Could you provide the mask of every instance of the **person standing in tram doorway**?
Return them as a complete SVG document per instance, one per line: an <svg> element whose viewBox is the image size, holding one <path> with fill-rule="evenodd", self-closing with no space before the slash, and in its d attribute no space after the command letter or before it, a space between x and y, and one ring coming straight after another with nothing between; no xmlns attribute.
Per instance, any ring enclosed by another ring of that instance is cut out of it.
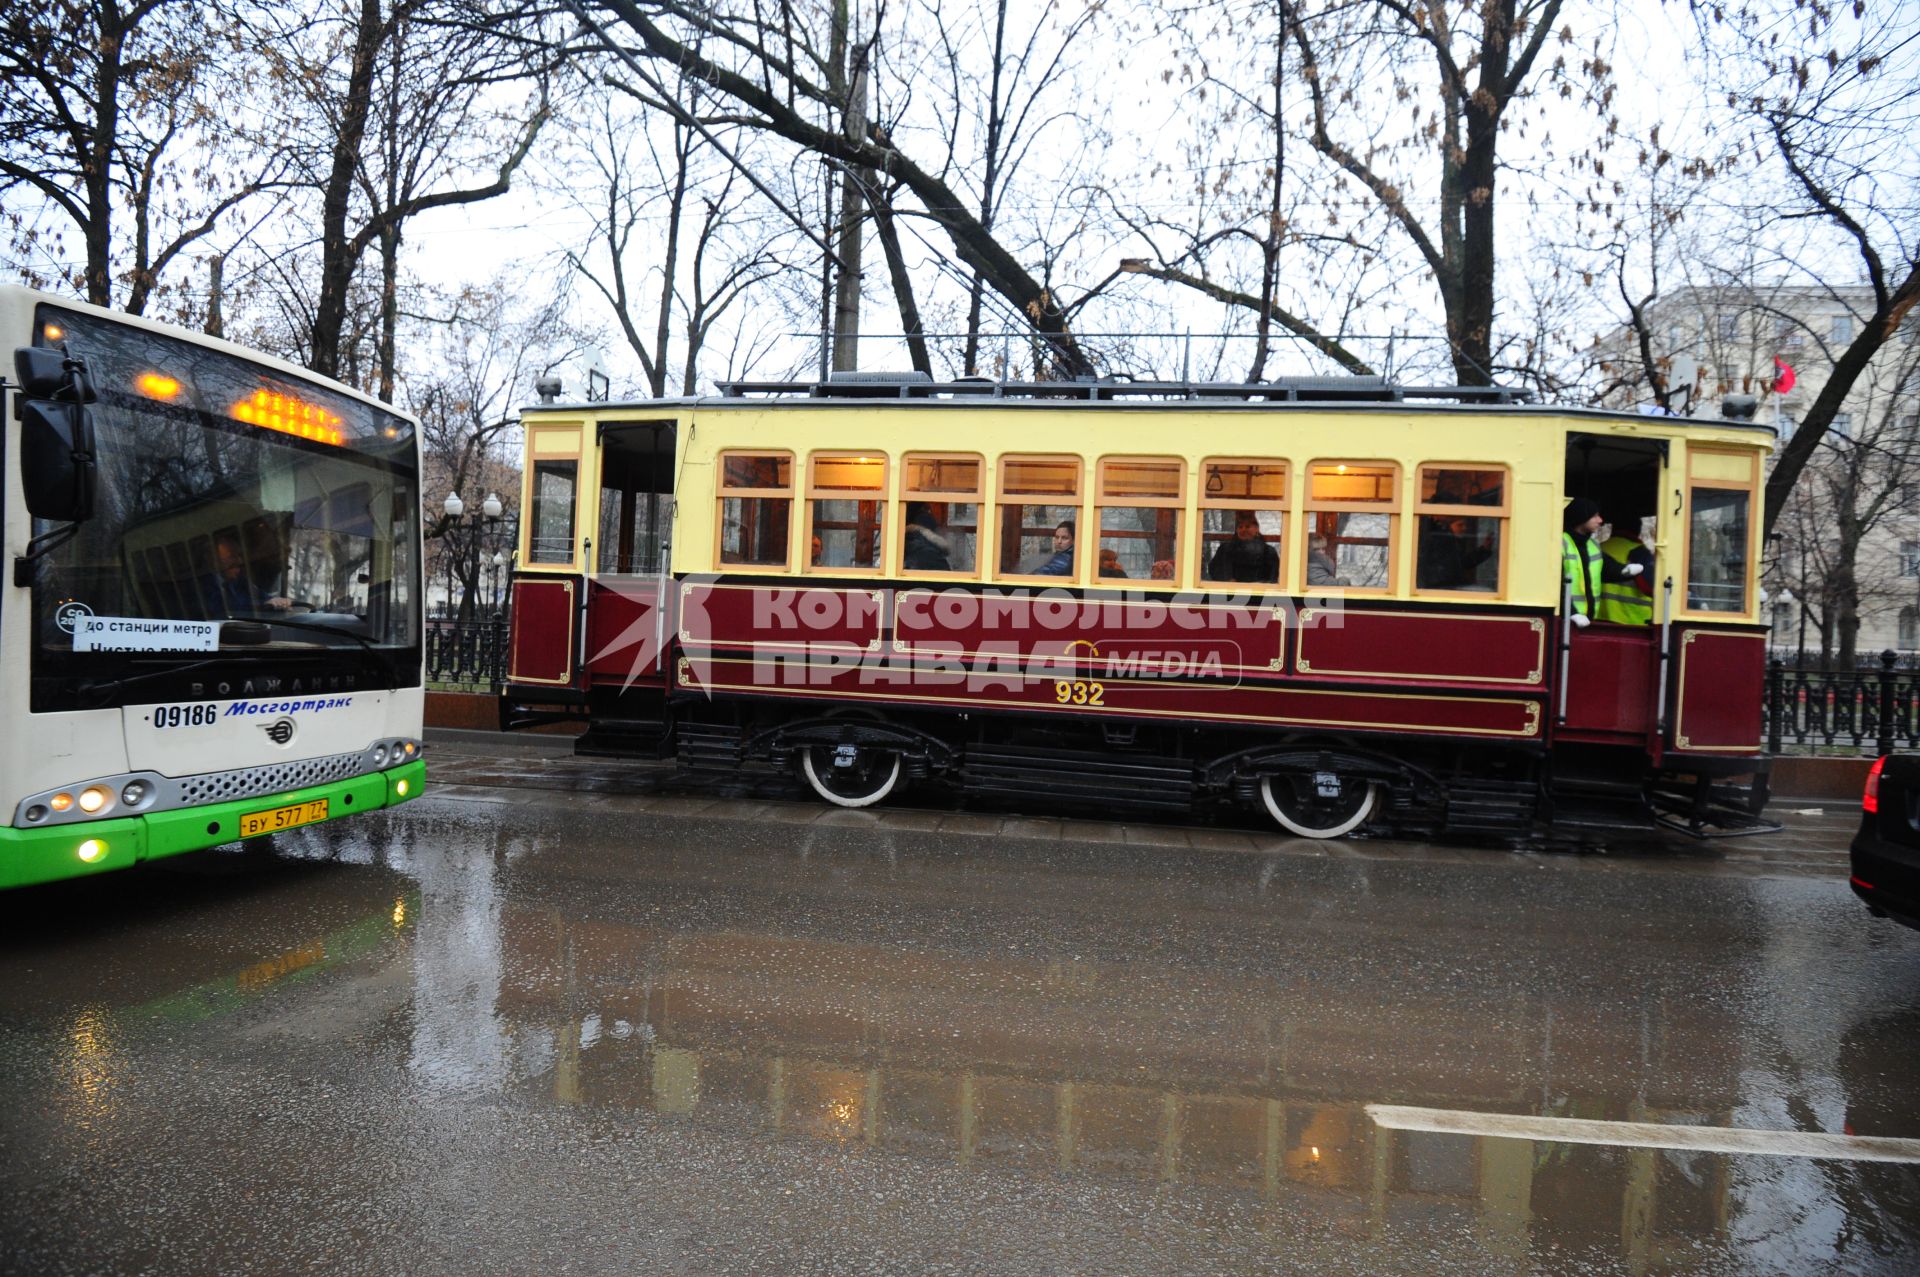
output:
<svg viewBox="0 0 1920 1277"><path fill-rule="evenodd" d="M1618 519L1612 526L1612 535L1601 544L1600 550L1606 562L1602 564L1603 570L1619 569L1623 579L1603 581L1599 602L1598 619L1612 624L1649 625L1653 620L1652 579L1654 564L1653 552L1642 541L1642 521L1637 515ZM1628 573L1624 570L1629 566L1638 567L1638 572Z"/></svg>
<svg viewBox="0 0 1920 1277"><path fill-rule="evenodd" d="M1628 580L1645 572L1641 564L1618 565L1604 556L1593 538L1603 522L1598 504L1586 497L1572 499L1567 505L1564 517L1562 543L1563 581L1567 584L1574 627L1585 629L1598 614L1601 592L1606 583Z"/></svg>

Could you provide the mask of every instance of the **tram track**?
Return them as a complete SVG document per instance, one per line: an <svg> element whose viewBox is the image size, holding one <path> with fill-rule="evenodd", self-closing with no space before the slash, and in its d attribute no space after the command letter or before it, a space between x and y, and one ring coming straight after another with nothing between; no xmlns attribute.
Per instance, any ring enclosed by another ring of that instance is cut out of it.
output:
<svg viewBox="0 0 1920 1277"><path fill-rule="evenodd" d="M838 825L957 836L1123 843L1220 851L1362 859L1477 862L1531 855L1600 872L1709 873L1845 880L1848 844L1858 818L1850 806L1781 803L1773 814L1787 826L1776 834L1700 843L1677 835L1602 849L1550 841L1512 847L1372 838L1320 841L1296 838L1234 819L1242 814L1228 808L1219 819L1143 818L1121 822L962 804L943 792L943 802L902 802L871 810L847 811L820 804L798 779L771 772L744 772L722 777L688 773L669 761L580 757L571 752L571 738L502 738L494 733L429 730L429 800L448 793L465 801L486 801L491 791L594 797L597 804L683 817L774 822L789 825Z"/></svg>

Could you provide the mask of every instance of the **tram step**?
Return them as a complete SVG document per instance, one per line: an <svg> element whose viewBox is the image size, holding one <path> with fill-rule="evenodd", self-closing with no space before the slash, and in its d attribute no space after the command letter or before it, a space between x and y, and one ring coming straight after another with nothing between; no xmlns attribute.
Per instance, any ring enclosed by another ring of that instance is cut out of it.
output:
<svg viewBox="0 0 1920 1277"><path fill-rule="evenodd" d="M1191 806L1194 783L1192 765L1180 760L1146 756L993 746L967 748L961 768L962 783L967 792L1042 799L1049 804L1084 804L1112 810L1185 810Z"/></svg>
<svg viewBox="0 0 1920 1277"><path fill-rule="evenodd" d="M1570 799L1556 796L1553 807L1553 825L1555 829L1576 829L1594 832L1652 832L1660 827L1655 815L1646 805L1619 801L1611 802L1576 798Z"/></svg>
<svg viewBox="0 0 1920 1277"><path fill-rule="evenodd" d="M1531 830L1536 814L1538 795L1536 787L1531 781L1508 783L1477 781L1455 781L1448 788L1444 829L1451 834L1490 834L1523 835Z"/></svg>
<svg viewBox="0 0 1920 1277"><path fill-rule="evenodd" d="M638 756L660 757L667 740L668 726L663 720L621 720L595 717L588 731L576 740L575 754L585 756L627 757Z"/></svg>
<svg viewBox="0 0 1920 1277"><path fill-rule="evenodd" d="M687 769L700 771L735 771L742 762L742 733L738 727L728 725L682 724L677 731L679 763Z"/></svg>

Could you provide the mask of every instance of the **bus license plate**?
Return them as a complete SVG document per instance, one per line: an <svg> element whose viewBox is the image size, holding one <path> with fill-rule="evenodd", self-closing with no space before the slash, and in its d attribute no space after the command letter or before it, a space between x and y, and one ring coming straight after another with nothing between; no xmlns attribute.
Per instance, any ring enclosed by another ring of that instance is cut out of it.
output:
<svg viewBox="0 0 1920 1277"><path fill-rule="evenodd" d="M320 799L244 815L240 819L240 833L242 837L252 837L317 822L328 818L330 799Z"/></svg>

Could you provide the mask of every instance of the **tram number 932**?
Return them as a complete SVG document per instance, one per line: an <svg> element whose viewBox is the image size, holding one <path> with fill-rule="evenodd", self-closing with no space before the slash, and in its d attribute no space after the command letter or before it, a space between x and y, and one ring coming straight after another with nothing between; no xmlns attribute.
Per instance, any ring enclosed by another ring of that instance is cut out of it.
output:
<svg viewBox="0 0 1920 1277"><path fill-rule="evenodd" d="M213 725L218 720L218 707L210 703L158 706L152 713L153 726L158 729Z"/></svg>
<svg viewBox="0 0 1920 1277"><path fill-rule="evenodd" d="M1055 680L1054 687L1056 702L1063 705L1070 704L1091 707L1103 707L1104 687L1102 683L1077 680Z"/></svg>

